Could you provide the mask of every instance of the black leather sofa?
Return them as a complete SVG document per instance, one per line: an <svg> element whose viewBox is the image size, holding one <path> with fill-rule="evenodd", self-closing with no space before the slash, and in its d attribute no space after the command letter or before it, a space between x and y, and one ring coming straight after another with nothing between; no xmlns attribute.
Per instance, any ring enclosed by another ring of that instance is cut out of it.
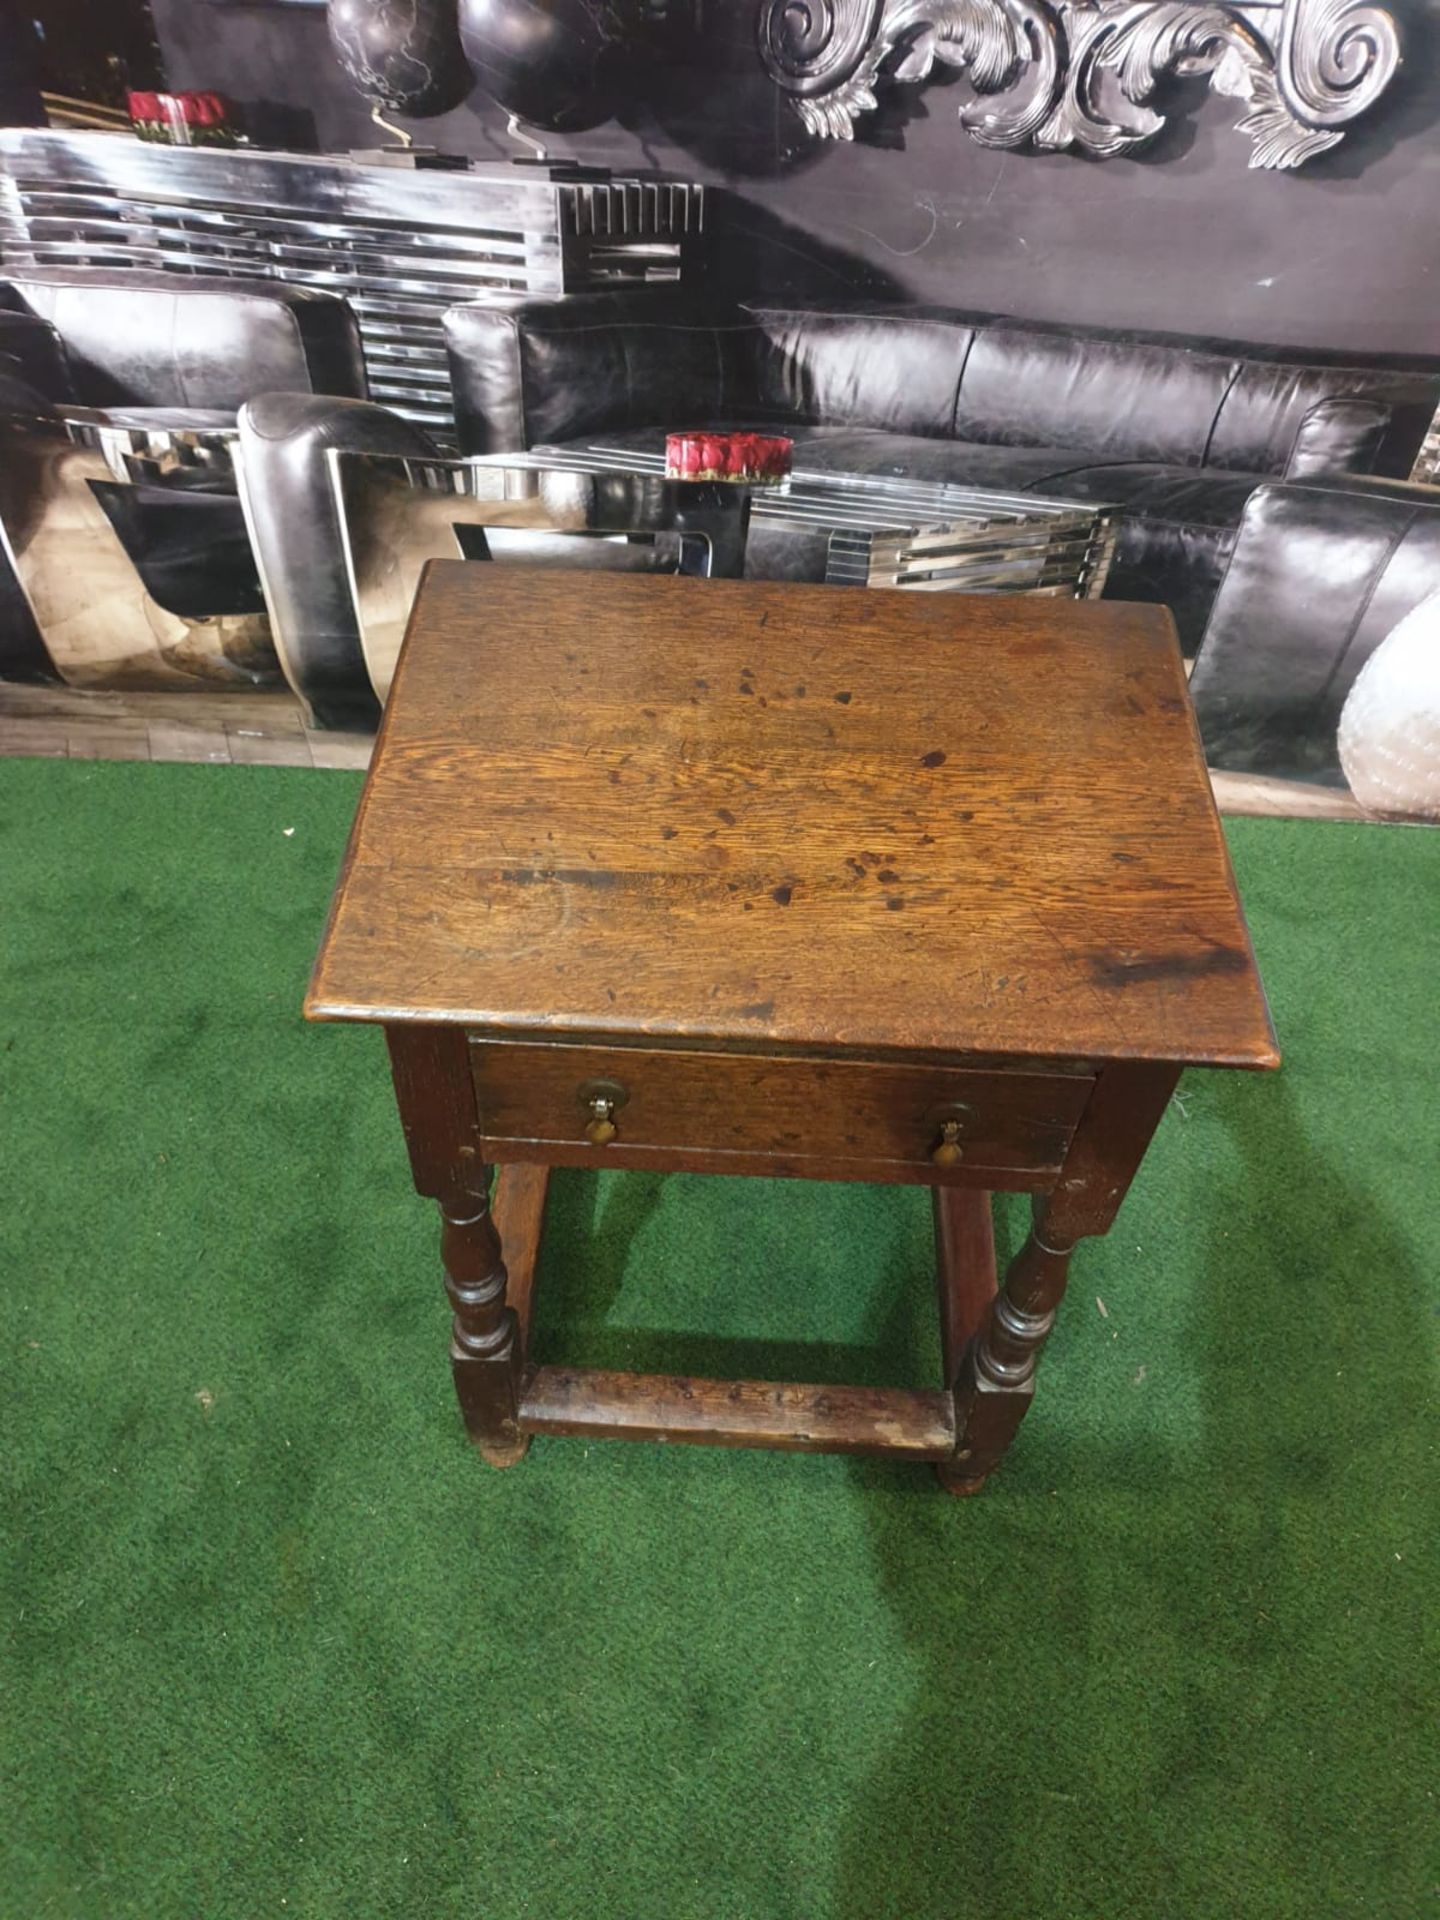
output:
<svg viewBox="0 0 1440 1920"><path fill-rule="evenodd" d="M22 271L0 285L0 415L43 418L68 405L101 410L116 424L144 427L232 425L245 399L271 389L361 397L368 389L359 332L347 302L335 295L281 283L123 269L74 268ZM198 591L259 596L258 578L238 499L230 491L152 499L135 489L145 539L135 557L142 570L190 571L198 577ZM0 673L9 678L46 677L52 667L7 557L0 552Z"/></svg>
<svg viewBox="0 0 1440 1920"><path fill-rule="evenodd" d="M1322 785L1344 785L1336 740L1343 708L1362 669L1401 619L1440 587L1440 489L1355 476L1345 479L1261 485L1252 493L1191 674L1190 686L1210 765L1223 770L1289 778Z"/></svg>
<svg viewBox="0 0 1440 1920"><path fill-rule="evenodd" d="M560 443L658 447L667 428L768 425L797 439L796 463L812 468L893 474L1116 503L1121 531L1108 596L1164 602L1174 611L1187 654L1197 646L1251 491L1267 478L1310 479L1351 473L1407 478L1440 398L1440 361L1317 356L1217 340L1116 332L925 308L861 307L827 310L750 303L728 309L690 296L664 301L651 292L453 308L445 319L462 450L478 454Z"/></svg>

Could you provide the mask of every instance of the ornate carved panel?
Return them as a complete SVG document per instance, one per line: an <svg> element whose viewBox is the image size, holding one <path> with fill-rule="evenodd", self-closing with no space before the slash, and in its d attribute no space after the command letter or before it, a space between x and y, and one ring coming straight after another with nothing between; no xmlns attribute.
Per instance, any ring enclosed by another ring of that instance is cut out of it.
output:
<svg viewBox="0 0 1440 1920"><path fill-rule="evenodd" d="M1340 142L1346 125L1381 97L1400 63L1399 34L1391 14L1366 0L1246 0L1224 5L1198 0L760 0L757 33L762 60L813 135L853 139L858 118L875 109L880 84L924 81L938 66L962 70L978 97L960 110L961 123L978 143L996 147L1079 151L1100 159L1134 151L1162 131L1167 83L1195 78L1246 105L1236 129L1251 137L1251 167L1291 169Z"/></svg>

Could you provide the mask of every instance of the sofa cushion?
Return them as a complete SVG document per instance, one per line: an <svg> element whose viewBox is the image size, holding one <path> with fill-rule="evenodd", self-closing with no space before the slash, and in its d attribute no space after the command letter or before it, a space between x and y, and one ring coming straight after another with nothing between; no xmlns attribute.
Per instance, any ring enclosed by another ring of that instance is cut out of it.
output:
<svg viewBox="0 0 1440 1920"><path fill-rule="evenodd" d="M1257 482L1254 476L1149 463L1092 466L1057 479L1037 481L1036 492L1107 503L1116 509L1117 539L1105 597L1165 604L1173 611L1183 652L1191 657L1199 646L1211 604L1230 557L1237 526Z"/></svg>
<svg viewBox="0 0 1440 1920"><path fill-rule="evenodd" d="M742 344L749 357L753 397L762 415L799 422L862 426L908 435L947 437L953 433L956 397L974 329L951 316L914 308L825 312L751 305L745 309L755 324L750 338Z"/></svg>
<svg viewBox="0 0 1440 1920"><path fill-rule="evenodd" d="M1104 503L1135 519L1147 518L1197 526L1234 527L1257 481L1253 475L1222 472L1212 468L1195 469L1156 462L1093 462L1075 467L1069 473L1036 480L1034 491Z"/></svg>
<svg viewBox="0 0 1440 1920"><path fill-rule="evenodd" d="M956 407L954 431L962 439L1009 444L1081 446L1097 457L1200 466L1204 460L1212 425L1234 375L1234 363L1223 356L1186 349L995 323L978 330L964 369Z"/></svg>
<svg viewBox="0 0 1440 1920"><path fill-rule="evenodd" d="M1391 410L1382 400L1370 395L1330 396L1308 409L1302 417L1284 471L1284 478L1298 480L1340 474L1371 474L1382 455L1392 424Z"/></svg>
<svg viewBox="0 0 1440 1920"><path fill-rule="evenodd" d="M1367 439L1363 456L1366 466L1383 475L1406 478L1440 397L1440 383L1433 376L1374 368L1294 364L1283 360L1247 359L1238 365L1235 378L1221 405L1207 456L1207 465L1276 476L1285 473L1307 414L1321 402L1360 394L1384 403L1389 413L1377 446Z"/></svg>
<svg viewBox="0 0 1440 1920"><path fill-rule="evenodd" d="M679 429L726 410L734 391L750 385L737 371L749 325L730 311L727 323L713 324L689 303L659 293L638 310L632 297L600 292L558 302L514 299L450 308L443 318L461 448L467 453L492 453L576 437L587 430L664 422Z"/></svg>

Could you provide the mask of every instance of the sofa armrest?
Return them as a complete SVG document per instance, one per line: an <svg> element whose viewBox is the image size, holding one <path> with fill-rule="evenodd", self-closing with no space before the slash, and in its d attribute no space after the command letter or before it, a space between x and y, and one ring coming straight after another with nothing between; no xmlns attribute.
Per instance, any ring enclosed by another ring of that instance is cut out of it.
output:
<svg viewBox="0 0 1440 1920"><path fill-rule="evenodd" d="M20 311L0 310L0 409L13 412L46 412L53 404L73 400L75 396L63 346L54 328L34 316Z"/></svg>
<svg viewBox="0 0 1440 1920"><path fill-rule="evenodd" d="M1379 398L1358 395L1329 397L1308 409L1301 419L1285 468L1284 479L1302 481L1330 474L1367 474L1375 468L1394 416L1391 407Z"/></svg>
<svg viewBox="0 0 1440 1920"><path fill-rule="evenodd" d="M277 649L290 684L320 726L373 728L380 710L369 682L352 597L343 536L325 455L332 449L437 458L437 447L423 431L377 403L307 394L270 393L249 402L239 412L240 457L237 468L243 505Z"/></svg>
<svg viewBox="0 0 1440 1920"><path fill-rule="evenodd" d="M1346 696L1365 662L1402 616L1440 585L1440 491L1396 481L1360 477L1323 484L1265 483L1250 496L1195 662L1190 689L1210 763L1213 767L1340 783L1337 731Z"/></svg>
<svg viewBox="0 0 1440 1920"><path fill-rule="evenodd" d="M527 299L451 308L444 317L460 448L466 455L505 452L663 421L682 427L715 419L740 402L736 338L747 331L735 311L700 305L695 297L641 288L550 300Z"/></svg>

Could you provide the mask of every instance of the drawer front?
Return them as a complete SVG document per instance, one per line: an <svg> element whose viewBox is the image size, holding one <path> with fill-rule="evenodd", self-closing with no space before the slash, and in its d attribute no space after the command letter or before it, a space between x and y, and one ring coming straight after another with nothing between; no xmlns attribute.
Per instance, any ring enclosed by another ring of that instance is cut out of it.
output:
<svg viewBox="0 0 1440 1920"><path fill-rule="evenodd" d="M496 1160L533 1159L559 1164L607 1164L882 1181L948 1182L1022 1188L1040 1185L1059 1168L1094 1081L1085 1075L978 1071L785 1058L762 1060L713 1053L475 1040L471 1052L485 1152ZM586 1138L594 1097L613 1102L604 1116L615 1131L602 1145ZM946 1143L954 1150L938 1165L931 1154Z"/></svg>

